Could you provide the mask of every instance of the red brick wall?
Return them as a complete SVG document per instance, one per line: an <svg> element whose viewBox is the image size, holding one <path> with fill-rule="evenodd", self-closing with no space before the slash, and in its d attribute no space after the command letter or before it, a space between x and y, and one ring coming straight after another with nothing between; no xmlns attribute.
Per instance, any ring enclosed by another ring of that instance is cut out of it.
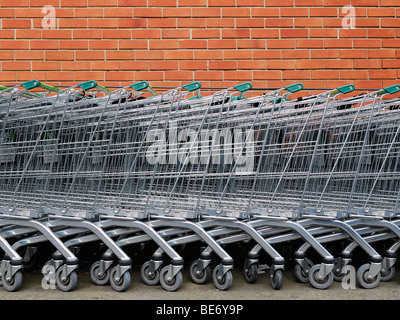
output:
<svg viewBox="0 0 400 320"><path fill-rule="evenodd" d="M0 0L1 27L0 32L0 84L14 83L34 79L53 84L68 84L93 79L107 85L121 85L147 79L154 86L172 86L197 80L205 86L227 86L250 80L255 87L275 87L301 81L306 87L331 88L338 85L352 83L358 88L378 88L400 82L400 0L14 0ZM356 9L356 29L342 29L342 21L346 15L341 9L350 4ZM54 6L56 15L56 29L43 29L42 24L46 14L42 12L42 7L47 5Z"/></svg>

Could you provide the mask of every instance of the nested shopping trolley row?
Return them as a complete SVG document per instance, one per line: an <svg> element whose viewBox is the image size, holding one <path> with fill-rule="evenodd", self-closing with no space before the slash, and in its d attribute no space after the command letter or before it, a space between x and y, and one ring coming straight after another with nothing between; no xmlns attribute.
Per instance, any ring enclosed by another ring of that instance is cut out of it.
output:
<svg viewBox="0 0 400 320"><path fill-rule="evenodd" d="M282 287L286 261L279 245L288 243L301 245L293 250L294 272L297 279L319 289L328 289L334 280L341 280L346 275L356 249L367 258L357 271L358 284L364 288L374 288L382 281L390 281L394 276L397 251L400 245L399 197L400 193L400 138L399 85L355 95L353 84L311 95L300 96L304 85L298 83L250 97L251 83L243 83L207 94L202 93L199 81L158 93L145 81L111 90L91 80L75 86L58 88L33 80L11 87L0 87L0 246L4 253L1 265L1 281L5 290L12 291L21 289L23 272L37 255L44 254L38 247L45 243L50 258L42 269L47 280L50 272L60 290L71 291L78 284L79 248L99 248L90 270L91 279L95 285L110 285L118 292L130 288L132 267L135 263L130 248L148 248L150 255L140 266L141 279L148 285L160 285L168 291L178 290L183 282L184 246L198 246L198 258L186 264L192 281L200 285L211 280L219 290L228 290L233 282L232 271L235 266L230 248L245 244L244 277L249 284L255 282L263 269L262 257L268 261L271 286L276 290ZM384 240L392 243L386 251L379 250L376 244ZM341 243L341 253L331 252L332 245ZM306 254L315 252L314 261Z"/></svg>

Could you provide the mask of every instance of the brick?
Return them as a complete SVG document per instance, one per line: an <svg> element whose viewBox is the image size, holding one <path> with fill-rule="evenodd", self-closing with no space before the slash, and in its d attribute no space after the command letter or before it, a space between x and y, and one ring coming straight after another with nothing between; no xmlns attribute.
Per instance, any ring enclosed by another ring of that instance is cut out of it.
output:
<svg viewBox="0 0 400 320"><path fill-rule="evenodd" d="M236 44L235 41L230 40L226 39L220 40L211 39L207 41L208 43L208 49L223 49L236 48Z"/></svg>
<svg viewBox="0 0 400 320"><path fill-rule="evenodd" d="M329 59L325 60L325 69L352 69L353 67L353 60L345 60L341 59L337 60L327 60Z"/></svg>
<svg viewBox="0 0 400 320"><path fill-rule="evenodd" d="M147 6L147 0L118 0L118 7L134 7L138 6L141 7Z"/></svg>
<svg viewBox="0 0 400 320"><path fill-rule="evenodd" d="M259 70L254 70L253 73L253 79L256 80L281 80L282 78L282 71L274 70L267 70L263 71Z"/></svg>
<svg viewBox="0 0 400 320"><path fill-rule="evenodd" d="M120 70L132 70L130 71L142 70L146 71L149 70L149 62L147 61L121 61L120 64Z"/></svg>
<svg viewBox="0 0 400 320"><path fill-rule="evenodd" d="M33 61L32 64L32 71L47 71L60 70L61 68L61 62L57 62L41 61Z"/></svg>
<svg viewBox="0 0 400 320"><path fill-rule="evenodd" d="M75 8L75 18L99 18L104 16L104 12L103 8ZM109 7L108 10L111 10Z"/></svg>
<svg viewBox="0 0 400 320"><path fill-rule="evenodd" d="M223 73L219 71L195 71L194 74L194 79L199 81L202 80L219 80L217 81L223 80Z"/></svg>
<svg viewBox="0 0 400 320"><path fill-rule="evenodd" d="M177 20L177 27L180 28L205 28L206 26L206 19L204 18L189 18L187 19L181 19Z"/></svg>
<svg viewBox="0 0 400 320"><path fill-rule="evenodd" d="M248 29L223 29L222 32L222 38L230 38L234 39L239 38L249 38L250 36L250 30Z"/></svg>
<svg viewBox="0 0 400 320"><path fill-rule="evenodd" d="M191 35L192 33L192 39L205 39L220 38L221 34L221 30L219 29L201 29L197 30L192 30Z"/></svg>
<svg viewBox="0 0 400 320"><path fill-rule="evenodd" d="M63 51L57 50L59 51L45 51L45 60L50 61L57 61L68 60L73 61L74 59L74 52L72 51Z"/></svg>
<svg viewBox="0 0 400 320"><path fill-rule="evenodd" d="M165 7L176 7L177 5L177 0L163 0L162 2L162 6ZM159 7L161 3L160 2L159 0L148 0L148 6L151 7Z"/></svg>
<svg viewBox="0 0 400 320"><path fill-rule="evenodd" d="M15 80L18 82L27 81L29 81L33 79L45 79L45 77L46 73L42 71L34 71L36 72L28 71L17 71Z"/></svg>
<svg viewBox="0 0 400 320"><path fill-rule="evenodd" d="M371 6L375 7L379 6L379 0L352 0L352 5L355 6L362 6L366 7L367 6Z"/></svg>
<svg viewBox="0 0 400 320"><path fill-rule="evenodd" d="M341 70L340 73L340 79L364 79L368 78L368 71L364 70Z"/></svg>
<svg viewBox="0 0 400 320"><path fill-rule="evenodd" d="M88 2L88 7L114 7L118 5L118 0L87 0Z"/></svg>
<svg viewBox="0 0 400 320"><path fill-rule="evenodd" d="M208 0L208 6L213 7L222 7L224 6L231 7L236 5L236 1L234 0Z"/></svg>
<svg viewBox="0 0 400 320"><path fill-rule="evenodd" d="M203 60L222 59L223 57L223 51L217 50L203 50L199 51L197 50L195 51L194 52L194 59L197 60ZM224 51L227 52L229 51Z"/></svg>
<svg viewBox="0 0 400 320"><path fill-rule="evenodd" d="M233 70L237 69L237 62L235 61L209 61L209 70Z"/></svg>
<svg viewBox="0 0 400 320"><path fill-rule="evenodd" d="M137 29L135 30L130 30L132 39L161 39L161 32L160 30L152 29ZM121 31L123 30L119 30L117 31Z"/></svg>
<svg viewBox="0 0 400 320"><path fill-rule="evenodd" d="M149 29L150 28L176 28L177 24L177 19L175 18L161 18L163 19L155 18L149 18L147 21ZM146 27L146 20L143 19L143 27Z"/></svg>
<svg viewBox="0 0 400 320"><path fill-rule="evenodd" d="M367 50L368 54L368 58L370 59L377 58L396 58L396 50L394 49L369 49Z"/></svg>
<svg viewBox="0 0 400 320"><path fill-rule="evenodd" d="M87 81L87 79L89 79L98 81L102 81L106 80L104 78L105 72L101 71L86 71L82 72L79 71L75 72L75 81Z"/></svg>
<svg viewBox="0 0 400 320"><path fill-rule="evenodd" d="M6 18L15 18L16 16L16 9L14 8L0 8L0 15L3 19Z"/></svg>
<svg viewBox="0 0 400 320"><path fill-rule="evenodd" d="M295 5L298 6L308 6L312 7L313 6L322 6L323 4L323 0L295 0Z"/></svg>
<svg viewBox="0 0 400 320"><path fill-rule="evenodd" d="M296 48L322 48L324 44L324 40L320 39L296 39L295 44Z"/></svg>
<svg viewBox="0 0 400 320"><path fill-rule="evenodd" d="M117 8L113 7L115 8L104 8L104 17L109 18L122 18L120 17L129 18L133 18L134 16L133 9L123 8Z"/></svg>
<svg viewBox="0 0 400 320"><path fill-rule="evenodd" d="M394 31L398 31L400 30L388 29L368 29L368 38L395 38L396 36L396 32Z"/></svg>
<svg viewBox="0 0 400 320"><path fill-rule="evenodd" d="M13 53L14 52L10 51L8 52L13 54L13 58L15 54L15 60L44 60L44 56L45 56L43 51L37 51L31 50L27 51L23 50L18 50ZM0 52L0 59L5 60L5 57L1 55L1 50ZM54 52L58 52L56 51L51 51Z"/></svg>
<svg viewBox="0 0 400 320"><path fill-rule="evenodd" d="M340 53L340 58L345 59L353 58L354 59L358 58L361 59L366 59L368 56L368 52L367 50L357 49L343 49L339 51Z"/></svg>
<svg viewBox="0 0 400 320"><path fill-rule="evenodd" d="M104 51L86 51L80 50L75 52L75 57L77 61L82 60L91 60L89 61L96 60L104 60L105 56L105 55Z"/></svg>
<svg viewBox="0 0 400 320"><path fill-rule="evenodd" d="M318 80L321 79L338 79L339 77L339 71L333 70L312 70L311 73L311 78L314 79Z"/></svg>
<svg viewBox="0 0 400 320"><path fill-rule="evenodd" d="M152 17L161 17L165 18L176 17L182 18L183 17L191 17L192 15L192 9L190 8L163 8L162 13L162 17L160 13L160 15L155 15L157 14L152 15Z"/></svg>
<svg viewBox="0 0 400 320"><path fill-rule="evenodd" d="M127 49L148 49L148 41L146 40L118 40L118 46L120 50ZM160 40L149 40L150 42L153 41L162 41ZM105 48L108 49L113 49L111 48ZM168 40L163 40L166 41Z"/></svg>
<svg viewBox="0 0 400 320"><path fill-rule="evenodd" d="M176 40L149 40L149 49L177 49L178 47L178 41Z"/></svg>
<svg viewBox="0 0 400 320"><path fill-rule="evenodd" d="M381 0L380 2L380 6L388 6L395 7L399 5L397 4L399 4L397 0Z"/></svg>
<svg viewBox="0 0 400 320"><path fill-rule="evenodd" d="M86 40L60 40L60 49L63 50L74 50L72 49L79 50L84 50L89 48L89 42Z"/></svg>
<svg viewBox="0 0 400 320"><path fill-rule="evenodd" d="M92 61L90 64L90 70L94 70L92 71L98 70L102 70L106 71L113 70L119 70L120 68L120 62L118 61Z"/></svg>
<svg viewBox="0 0 400 320"><path fill-rule="evenodd" d="M291 7L294 5L294 0L288 0L284 1L276 0L270 0L266 1L266 6L276 7L280 7L284 6Z"/></svg>
<svg viewBox="0 0 400 320"><path fill-rule="evenodd" d="M256 60L260 59L264 60L273 59L281 59L282 57L281 52L286 50L255 50L257 51L253 51L253 59Z"/></svg>
<svg viewBox="0 0 400 320"><path fill-rule="evenodd" d="M324 0L324 6L328 6L327 7L331 6L338 7L338 6L342 7L348 5L349 5L349 4L348 0Z"/></svg>
<svg viewBox="0 0 400 320"><path fill-rule="evenodd" d="M42 9L36 8L18 8L15 12L17 18L42 18L46 15L42 13Z"/></svg>
<svg viewBox="0 0 400 320"><path fill-rule="evenodd" d="M87 0L80 1L74 0L60 0L60 6L63 7L87 7Z"/></svg>
<svg viewBox="0 0 400 320"><path fill-rule="evenodd" d="M310 37L311 38L337 38L338 36L338 30L336 29L328 29L318 28L316 29L309 29ZM303 28L302 30L304 30ZM305 30L307 30L306 28Z"/></svg>
<svg viewBox="0 0 400 320"><path fill-rule="evenodd" d="M298 69L310 70L315 69L324 69L324 61L322 60L297 60L296 63L295 68Z"/></svg>
<svg viewBox="0 0 400 320"><path fill-rule="evenodd" d="M178 0L178 6L181 7L206 7L207 5L207 0Z"/></svg>
<svg viewBox="0 0 400 320"><path fill-rule="evenodd" d="M309 59L310 57L310 50L282 50L282 59Z"/></svg>
<svg viewBox="0 0 400 320"><path fill-rule="evenodd" d="M294 19L292 18L270 18L265 20L265 28L293 28L294 24Z"/></svg>
<svg viewBox="0 0 400 320"><path fill-rule="evenodd" d="M396 79L397 77L397 70L387 69L385 70L369 70L369 79Z"/></svg>
<svg viewBox="0 0 400 320"><path fill-rule="evenodd" d="M367 29L360 29L356 28L358 29L340 29L339 32L339 37L342 38L367 38Z"/></svg>
<svg viewBox="0 0 400 320"><path fill-rule="evenodd" d="M368 8L367 13L368 13L368 17L394 17L396 16L396 12L395 8L384 8L381 7L377 8Z"/></svg>
<svg viewBox="0 0 400 320"><path fill-rule="evenodd" d="M251 16L254 17L269 17L267 18L274 17L279 17L280 15L280 9L278 8L252 8L251 11Z"/></svg>
<svg viewBox="0 0 400 320"><path fill-rule="evenodd" d="M251 38L254 39L276 39L280 38L280 33L279 35L280 30L278 29L252 29L251 32ZM292 30L290 29L282 29L282 31L285 30Z"/></svg>
<svg viewBox="0 0 400 320"><path fill-rule="evenodd" d="M238 69L241 70L265 70L267 65L266 61L255 61L257 60L249 61L243 61L239 60L238 63Z"/></svg>
<svg viewBox="0 0 400 320"><path fill-rule="evenodd" d="M58 20L58 24L59 28L66 28L71 29L82 28L86 28L88 27L87 20L89 19L81 19L83 18L73 19L59 18Z"/></svg>
<svg viewBox="0 0 400 320"><path fill-rule="evenodd" d="M105 56L106 60L133 60L135 57L135 52L131 51L132 50L126 51L118 50L120 51L106 51L106 55ZM84 60L86 60L85 58Z"/></svg>
<svg viewBox="0 0 400 320"><path fill-rule="evenodd" d="M178 40L179 45L179 49L206 49L207 47L207 41L205 40Z"/></svg>
<svg viewBox="0 0 400 320"><path fill-rule="evenodd" d="M375 88L373 89L378 89L383 87L381 81L379 80L355 80L354 83L355 87L361 89L370 89Z"/></svg>
<svg viewBox="0 0 400 320"><path fill-rule="evenodd" d="M223 71L223 79L226 80L249 81L252 79L252 71L242 70L238 70L240 71Z"/></svg>
<svg viewBox="0 0 400 320"><path fill-rule="evenodd" d="M25 61L14 61L6 62L4 61L1 63L2 67L2 71L27 71L31 70L31 62Z"/></svg>
<svg viewBox="0 0 400 320"><path fill-rule="evenodd" d="M15 38L18 39L41 39L42 37L42 30L24 29L16 29L15 32ZM11 32L12 34L12 38L14 38L14 30L0 30L4 33L3 34L6 32Z"/></svg>
<svg viewBox="0 0 400 320"><path fill-rule="evenodd" d="M400 39L382 39L382 47L385 48L399 48L400 46ZM375 40L378 41L380 40Z"/></svg>
<svg viewBox="0 0 400 320"><path fill-rule="evenodd" d="M29 49L30 45L30 42L27 40L2 40L0 44L0 48L2 49L19 50L25 50Z"/></svg>
<svg viewBox="0 0 400 320"><path fill-rule="evenodd" d="M149 66L150 64L150 70L178 70L178 61L150 61Z"/></svg>
<svg viewBox="0 0 400 320"><path fill-rule="evenodd" d="M221 17L221 9L219 8L195 8L197 9L193 9L191 15L193 17L203 17L207 18L212 17L212 18ZM226 15L222 14L222 17L232 17L232 15Z"/></svg>
<svg viewBox="0 0 400 320"><path fill-rule="evenodd" d="M281 13L281 17L308 17L309 15L309 9L307 8L288 8L282 7L280 11Z"/></svg>
<svg viewBox="0 0 400 320"><path fill-rule="evenodd" d="M381 46L381 40L379 39L355 39L353 42L354 49L355 48L380 48Z"/></svg>
<svg viewBox="0 0 400 320"><path fill-rule="evenodd" d="M102 28L100 29L109 28L117 28L118 26L118 19L114 18L106 18L100 19L94 18L92 19L88 19L88 27L91 28Z"/></svg>
<svg viewBox="0 0 400 320"><path fill-rule="evenodd" d="M281 29L280 32L281 38L308 38L309 34L309 30L307 29Z"/></svg>
<svg viewBox="0 0 400 320"><path fill-rule="evenodd" d="M16 72L0 72L0 81L15 81L16 79Z"/></svg>
<svg viewBox="0 0 400 320"><path fill-rule="evenodd" d="M184 80L191 81L193 80L193 72L191 71L165 71L164 76L165 74L165 80L179 80L186 81Z"/></svg>
<svg viewBox="0 0 400 320"><path fill-rule="evenodd" d="M237 0L237 6L240 7L264 7L264 0Z"/></svg>
<svg viewBox="0 0 400 320"><path fill-rule="evenodd" d="M236 28L264 28L265 25L264 18L250 18L252 19L244 18L237 18L236 21Z"/></svg>
<svg viewBox="0 0 400 320"><path fill-rule="evenodd" d="M30 49L33 50L47 49L48 50L55 50L59 49L59 44L57 40L31 40L30 43Z"/></svg>
<svg viewBox="0 0 400 320"><path fill-rule="evenodd" d="M378 69L382 68L382 60L374 59L355 59L354 62L354 68L357 69Z"/></svg>
<svg viewBox="0 0 400 320"><path fill-rule="evenodd" d="M328 39L324 40L324 47L327 48L352 48L353 44L353 41L350 39Z"/></svg>
<svg viewBox="0 0 400 320"><path fill-rule="evenodd" d="M200 61L194 61L187 60L183 61L179 61L179 70L207 70L208 66L208 65L207 61L202 60Z"/></svg>
<svg viewBox="0 0 400 320"><path fill-rule="evenodd" d="M32 25L32 23L30 19L4 19L2 22L2 28L7 29L30 29Z"/></svg>
<svg viewBox="0 0 400 320"><path fill-rule="evenodd" d="M30 0L29 2L29 6L32 7L43 7L47 5L53 6L54 7L58 7L59 5L59 0Z"/></svg>
<svg viewBox="0 0 400 320"><path fill-rule="evenodd" d="M400 27L400 23L398 18L382 18L381 21L381 27L384 28L398 28Z"/></svg>
<svg viewBox="0 0 400 320"><path fill-rule="evenodd" d="M73 30L73 39L101 39L102 37L102 31L100 30L94 30L85 29L81 30Z"/></svg>
<svg viewBox="0 0 400 320"><path fill-rule="evenodd" d="M313 28L322 27L323 25L323 19L321 18L295 18L294 21L294 26L297 28L304 27L308 27L308 28L312 27Z"/></svg>
<svg viewBox="0 0 400 320"><path fill-rule="evenodd" d="M310 17L337 17L338 15L338 8L329 8L325 7L319 8L315 8L311 7L310 10Z"/></svg>
<svg viewBox="0 0 400 320"><path fill-rule="evenodd" d="M294 60L268 60L267 63L267 68L268 70L272 70L277 69L277 70L294 69L296 68L296 61Z"/></svg>
<svg viewBox="0 0 400 320"><path fill-rule="evenodd" d="M164 59L164 55L165 55L169 52L175 52L173 51L165 51L150 50L152 51L144 50L136 50L135 53L136 60L160 60Z"/></svg>
<svg viewBox="0 0 400 320"><path fill-rule="evenodd" d="M129 28L133 29L138 28L146 28L147 26L147 21L146 19L134 18L128 18L130 19L125 18L121 18L117 20L118 22L118 28Z"/></svg>
<svg viewBox="0 0 400 320"><path fill-rule="evenodd" d="M267 48L270 49L294 49L295 47L295 41L292 39L280 39L276 40L267 40Z"/></svg>
<svg viewBox="0 0 400 320"><path fill-rule="evenodd" d="M190 30L186 29L163 29L161 32L162 38L165 39L186 39L190 38Z"/></svg>
<svg viewBox="0 0 400 320"><path fill-rule="evenodd" d="M192 50L169 50L164 52L164 59L167 60L178 60L176 59L183 60L193 60L194 55Z"/></svg>
<svg viewBox="0 0 400 320"><path fill-rule="evenodd" d="M57 29L53 30L51 29L47 29L49 30L42 30L42 38L45 39L71 39L72 37L72 31L70 30L61 30Z"/></svg>
<svg viewBox="0 0 400 320"><path fill-rule="evenodd" d="M250 17L250 8L232 8L234 7L228 8L224 8L223 6L222 11L222 16L225 17L236 17L234 18L241 17Z"/></svg>
<svg viewBox="0 0 400 320"><path fill-rule="evenodd" d="M266 42L265 40L251 39L239 39L241 40L237 40L237 48L240 49L265 49L266 47Z"/></svg>
<svg viewBox="0 0 400 320"><path fill-rule="evenodd" d="M6 0L0 0L0 7L29 7L29 0L24 0L16 1L12 3L10 1Z"/></svg>
<svg viewBox="0 0 400 320"><path fill-rule="evenodd" d="M311 59L338 59L339 57L339 50L335 49L314 49L316 50L311 50Z"/></svg>
<svg viewBox="0 0 400 320"><path fill-rule="evenodd" d="M282 73L282 79L285 80L297 80L310 79L311 77L311 71L299 70L283 70Z"/></svg>
<svg viewBox="0 0 400 320"><path fill-rule="evenodd" d="M381 67L386 69L387 68L393 68L400 69L400 60L396 59L386 59L384 60L376 60L382 62L382 66ZM368 61L370 61L369 59Z"/></svg>
<svg viewBox="0 0 400 320"><path fill-rule="evenodd" d="M217 18L219 19L213 18L209 18L207 19L206 20L206 24L207 28L230 28L235 27L235 19L231 18Z"/></svg>
<svg viewBox="0 0 400 320"><path fill-rule="evenodd" d="M61 70L64 71L75 71L86 70L90 70L90 61L63 61L61 64Z"/></svg>
<svg viewBox="0 0 400 320"><path fill-rule="evenodd" d="M74 72L57 72L51 71L53 72L46 72L46 82L51 81L59 81L63 84L65 84L65 81L74 81L75 75L74 77Z"/></svg>

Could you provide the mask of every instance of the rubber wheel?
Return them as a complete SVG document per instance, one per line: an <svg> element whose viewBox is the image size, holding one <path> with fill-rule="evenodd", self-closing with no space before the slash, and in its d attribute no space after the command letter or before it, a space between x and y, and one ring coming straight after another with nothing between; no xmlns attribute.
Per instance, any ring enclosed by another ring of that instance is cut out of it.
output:
<svg viewBox="0 0 400 320"><path fill-rule="evenodd" d="M169 268L169 266L166 266L161 270L160 275L160 282L162 287L166 290L170 292L171 292L178 290L181 286L183 281L183 277L181 271L178 272L172 279L168 279L167 276Z"/></svg>
<svg viewBox="0 0 400 320"><path fill-rule="evenodd" d="M381 280L379 281L386 282L391 281L395 275L395 267L390 267L389 269L384 272L381 272Z"/></svg>
<svg viewBox="0 0 400 320"><path fill-rule="evenodd" d="M302 266L303 265L301 265L297 263L294 268L295 278L296 276L297 281L298 281L302 283L308 283L309 281L309 272L307 274L306 272ZM308 263L309 271L314 266L314 264L311 260L307 259L306 258L307 265Z"/></svg>
<svg viewBox="0 0 400 320"><path fill-rule="evenodd" d="M141 268L141 273L142 281L146 284L150 286L154 286L158 284L160 281L160 269L157 269L151 276L149 273L150 261L148 261L144 263Z"/></svg>
<svg viewBox="0 0 400 320"><path fill-rule="evenodd" d="M118 265L116 266L111 269L110 274L110 282L111 286L115 291L122 292L126 291L130 286L131 284L131 276L128 270L117 280L117 275L116 277Z"/></svg>
<svg viewBox="0 0 400 320"><path fill-rule="evenodd" d="M370 264L363 264L357 271L357 279L360 286L366 289L372 289L376 287L379 283L381 279L381 275L379 272L373 279L369 279L368 280L367 275L371 266Z"/></svg>
<svg viewBox="0 0 400 320"><path fill-rule="evenodd" d="M246 269L245 267L244 274L244 275L246 282L251 284L255 283L258 278L258 264L254 263L253 264L252 263L246 271Z"/></svg>
<svg viewBox="0 0 400 320"><path fill-rule="evenodd" d="M314 287L320 290L324 290L330 287L333 282L333 275L331 271L324 279L318 279L318 274L322 265L318 264L313 266L310 270L309 277L310 284Z"/></svg>
<svg viewBox="0 0 400 320"><path fill-rule="evenodd" d="M334 281L337 282L342 282L342 281L346 274L341 270L338 271L337 268L334 267L333 272L332 270Z"/></svg>
<svg viewBox="0 0 400 320"><path fill-rule="evenodd" d="M21 288L22 284L22 273L20 270L15 273L9 280L7 280L8 272L8 270L5 270L2 275L3 282L2 280L2 282L4 289L10 292L18 291Z"/></svg>
<svg viewBox="0 0 400 320"><path fill-rule="evenodd" d="M71 291L76 288L78 280L78 276L76 271L75 270L70 273L66 279L62 280L62 275L63 267L61 266L56 272L56 284L58 288L62 291L67 292Z"/></svg>
<svg viewBox="0 0 400 320"><path fill-rule="evenodd" d="M222 267L218 266L213 270L213 281L216 288L222 291L224 291L228 290L231 286L233 282L232 270L227 271L219 280L220 273L222 272Z"/></svg>
<svg viewBox="0 0 400 320"><path fill-rule="evenodd" d="M191 263L189 271L190 271L190 276L192 281L197 284L204 284L210 279L211 275L211 270L209 266L208 266L203 270L199 273L197 271L197 267L199 262L200 261L196 260Z"/></svg>
<svg viewBox="0 0 400 320"><path fill-rule="evenodd" d="M271 285L273 289L277 290L281 289L281 288L283 284L283 271L281 270L276 270L272 276L271 274Z"/></svg>
<svg viewBox="0 0 400 320"><path fill-rule="evenodd" d="M110 271L109 269L105 271L103 275L99 275L100 261L95 261L90 268L90 277L92 281L95 285L102 286L109 284L110 280Z"/></svg>

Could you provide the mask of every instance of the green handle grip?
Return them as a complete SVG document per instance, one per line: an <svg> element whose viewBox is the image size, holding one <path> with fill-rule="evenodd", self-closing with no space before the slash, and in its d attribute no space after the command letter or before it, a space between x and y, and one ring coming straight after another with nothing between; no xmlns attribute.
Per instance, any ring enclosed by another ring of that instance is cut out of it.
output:
<svg viewBox="0 0 400 320"><path fill-rule="evenodd" d="M78 84L77 87L78 87L85 91L96 88L97 86L97 82L93 80L89 81L88 81Z"/></svg>
<svg viewBox="0 0 400 320"><path fill-rule="evenodd" d="M247 83L243 83L238 85L233 86L233 88L234 88L240 92L242 93L247 91L251 89L252 88L252 84L249 82L245 82Z"/></svg>
<svg viewBox="0 0 400 320"><path fill-rule="evenodd" d="M295 83L297 84L290 85L285 87L286 90L292 93L294 93L303 89L303 84L301 83Z"/></svg>
<svg viewBox="0 0 400 320"><path fill-rule="evenodd" d="M355 90L355 89L354 85L351 84L349 85L342 86L337 88L337 92L338 91L343 94L349 93Z"/></svg>
<svg viewBox="0 0 400 320"><path fill-rule="evenodd" d="M136 83L129 86L131 88L135 90L136 91L141 91L148 88L149 86L148 82L146 81L142 81L137 83Z"/></svg>
<svg viewBox="0 0 400 320"><path fill-rule="evenodd" d="M182 86L184 89L190 92L192 92L201 88L201 84L200 83L196 81L197 82L195 82L188 84Z"/></svg>
<svg viewBox="0 0 400 320"><path fill-rule="evenodd" d="M33 80L29 81L26 82L22 83L21 82L21 86L28 90L29 90L39 87L41 83L37 80Z"/></svg>
<svg viewBox="0 0 400 320"><path fill-rule="evenodd" d="M396 93L400 91L400 85L394 85L387 87L382 90L383 91L378 92L378 94L382 94L387 93L392 94Z"/></svg>

